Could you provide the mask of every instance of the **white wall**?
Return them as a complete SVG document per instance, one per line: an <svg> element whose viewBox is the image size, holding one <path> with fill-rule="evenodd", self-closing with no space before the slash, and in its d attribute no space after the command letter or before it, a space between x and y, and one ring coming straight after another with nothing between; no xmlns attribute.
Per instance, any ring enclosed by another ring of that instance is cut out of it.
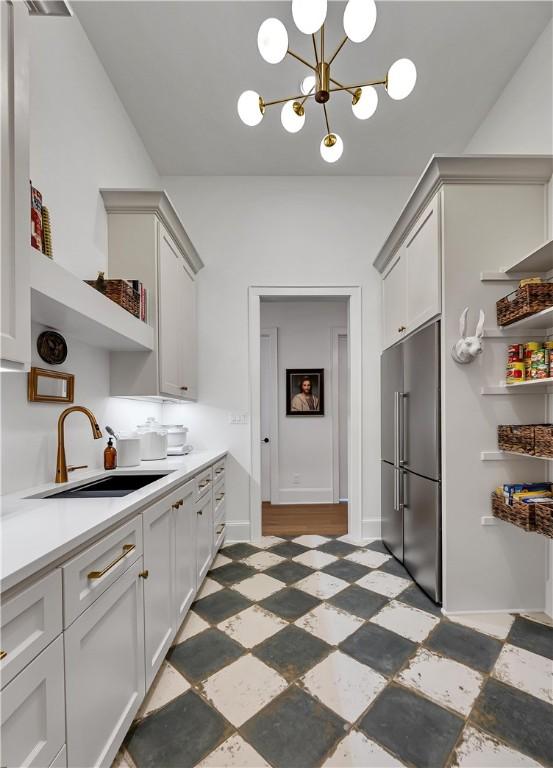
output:
<svg viewBox="0 0 553 768"><path fill-rule="evenodd" d="M206 265L199 276L199 328L200 342L199 377L200 405L173 407L193 430L195 445L227 444L232 455L229 465L228 502L229 538L249 538L250 426L229 425L229 412L249 410L248 353L248 285L358 285L362 287L363 337L363 411L360 415L363 433L363 511L365 534L379 536L380 497L379 376L380 335L380 277L370 265L414 183L412 178L323 177L163 177L163 184L180 214L190 236Z"/></svg>
<svg viewBox="0 0 553 768"><path fill-rule="evenodd" d="M553 152L553 21L551 21L542 33L516 72L507 85L465 149L465 153L484 154L547 154Z"/></svg>
<svg viewBox="0 0 553 768"><path fill-rule="evenodd" d="M261 301L261 329L278 328L278 483L280 503L332 503L334 494L333 483L333 423L339 416L333 412L331 372L332 368L332 344L331 329L347 328L347 303L343 301L287 301L283 302ZM286 416L286 368L324 368L324 416L310 417Z"/></svg>

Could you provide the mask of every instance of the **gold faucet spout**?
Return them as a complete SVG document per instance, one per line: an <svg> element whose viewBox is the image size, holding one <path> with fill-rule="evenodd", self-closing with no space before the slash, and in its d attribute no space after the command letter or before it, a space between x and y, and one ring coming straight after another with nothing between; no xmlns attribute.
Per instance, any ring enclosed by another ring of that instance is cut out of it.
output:
<svg viewBox="0 0 553 768"><path fill-rule="evenodd" d="M60 415L58 421L58 434L57 457L55 483L63 483L68 481L68 470L66 462L64 428L65 421L68 415L73 412L81 412L87 416L90 422L94 439L98 439L103 436L95 416L89 409L83 406L71 406L63 411Z"/></svg>

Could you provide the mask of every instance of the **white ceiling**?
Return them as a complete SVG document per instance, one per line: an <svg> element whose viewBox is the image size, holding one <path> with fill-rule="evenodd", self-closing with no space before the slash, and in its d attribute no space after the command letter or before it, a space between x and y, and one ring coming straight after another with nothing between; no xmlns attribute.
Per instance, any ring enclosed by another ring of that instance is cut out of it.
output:
<svg viewBox="0 0 553 768"><path fill-rule="evenodd" d="M332 94L328 109L332 129L343 137L345 148L341 160L332 167L321 160L318 147L324 132L322 109L312 100L302 132L288 135L280 124L280 107L268 108L261 124L253 129L242 124L236 113L236 99L247 87L259 91L266 100L296 95L300 78L310 70L288 56L280 65L269 65L260 58L256 45L258 25L269 16L281 18L290 33L290 48L311 60L311 38L300 33L292 22L290 2L235 0L184 2L145 1L101 2L83 0L73 6L161 175L302 175L325 174L418 175L433 152L460 154L553 13L549 2L510 1L474 2L379 2L376 29L364 44L347 43L333 65L333 75L346 84L384 76L390 64L399 57L408 56L417 64L418 82L410 97L400 102L392 101L381 88L378 112L369 121L359 121L352 115L349 97L343 93ZM327 49L333 49L342 36L343 2L330 2L327 23Z"/></svg>

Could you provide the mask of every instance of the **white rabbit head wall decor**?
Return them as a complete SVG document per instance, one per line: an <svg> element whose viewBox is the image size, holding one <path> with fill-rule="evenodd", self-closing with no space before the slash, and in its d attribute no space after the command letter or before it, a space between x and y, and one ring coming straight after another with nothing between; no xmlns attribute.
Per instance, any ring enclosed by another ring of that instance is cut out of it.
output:
<svg viewBox="0 0 553 768"><path fill-rule="evenodd" d="M459 330L461 338L456 343L452 349L451 354L454 361L461 364L465 364L473 362L482 352L482 345L483 329L485 318L484 310L480 310L478 323L474 336L466 336L467 318L469 307L466 307L463 311L460 320Z"/></svg>

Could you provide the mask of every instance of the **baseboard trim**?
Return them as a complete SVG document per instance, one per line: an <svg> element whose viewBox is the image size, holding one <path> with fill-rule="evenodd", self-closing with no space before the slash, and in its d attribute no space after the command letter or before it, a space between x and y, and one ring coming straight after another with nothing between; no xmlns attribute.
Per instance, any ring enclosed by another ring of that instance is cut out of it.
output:
<svg viewBox="0 0 553 768"><path fill-rule="evenodd" d="M334 504L333 488L281 488L279 491L279 504Z"/></svg>
<svg viewBox="0 0 553 768"><path fill-rule="evenodd" d="M226 521L225 540L225 545L235 542L241 542L250 541L251 537L250 528L250 520L241 520L239 521Z"/></svg>
<svg viewBox="0 0 553 768"><path fill-rule="evenodd" d="M449 610L442 607L442 613L448 617L452 616L475 615L501 614L514 613L544 613L543 608L502 608L486 609L464 610Z"/></svg>
<svg viewBox="0 0 553 768"><path fill-rule="evenodd" d="M381 518L374 518L370 519L362 519L362 539L381 539Z"/></svg>

